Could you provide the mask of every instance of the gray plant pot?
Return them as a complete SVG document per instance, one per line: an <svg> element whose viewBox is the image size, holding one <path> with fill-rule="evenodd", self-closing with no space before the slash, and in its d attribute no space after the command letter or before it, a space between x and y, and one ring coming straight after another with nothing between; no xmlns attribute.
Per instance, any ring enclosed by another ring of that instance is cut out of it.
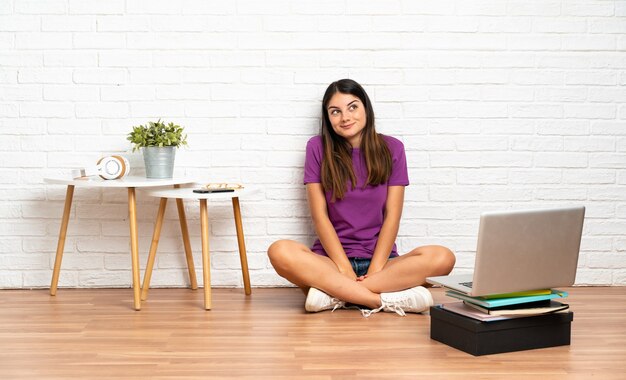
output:
<svg viewBox="0 0 626 380"><path fill-rule="evenodd" d="M144 162L146 170L146 177L154 179L164 179L173 177L174 163L175 159L176 147L172 146L168 146L166 147L144 147L143 152Z"/></svg>

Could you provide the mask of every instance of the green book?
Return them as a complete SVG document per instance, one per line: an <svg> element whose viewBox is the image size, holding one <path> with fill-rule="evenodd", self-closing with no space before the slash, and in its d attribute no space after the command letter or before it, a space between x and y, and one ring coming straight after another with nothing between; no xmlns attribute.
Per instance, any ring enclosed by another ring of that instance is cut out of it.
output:
<svg viewBox="0 0 626 380"><path fill-rule="evenodd" d="M563 298L568 296L567 292L554 289L553 288L549 294L543 294L526 296L510 297L490 299L483 297L473 297L451 290L446 291L446 295L455 298L460 299L475 304L489 308L518 304L554 299L555 298Z"/></svg>

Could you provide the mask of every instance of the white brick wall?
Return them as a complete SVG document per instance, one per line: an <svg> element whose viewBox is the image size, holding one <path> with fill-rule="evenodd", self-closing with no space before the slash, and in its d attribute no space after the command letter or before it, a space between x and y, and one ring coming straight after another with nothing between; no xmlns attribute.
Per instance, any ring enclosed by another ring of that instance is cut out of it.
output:
<svg viewBox="0 0 626 380"><path fill-rule="evenodd" d="M0 288L49 287L65 188L44 184L42 179L92 162L103 154L125 152L135 167L143 166L139 154L131 153L125 137L132 126L159 118L185 125L191 147L178 151L177 173L219 181L241 182L262 189L258 195L241 201L253 286L286 285L270 267L264 251L278 238L291 238L310 243L313 235L301 182L305 141L318 130L320 97L330 81L349 76L363 83L375 103L379 131L400 137L406 144L411 179L398 240L401 252L422 244L443 243L458 253L458 273L472 268L479 214L486 210L582 204L588 207L577 284L626 284L626 1L531 0L341 1L290 2L285 0L212 2L199 0L170 1L0 0ZM59 285L69 287L130 286L131 277L125 190L76 190ZM213 286L242 286L232 216L228 203L210 203ZM154 286L185 286L187 282L175 206L169 205L153 279ZM138 192L141 262L144 267L158 202ZM196 204L186 204L198 275L201 269L198 212Z"/></svg>

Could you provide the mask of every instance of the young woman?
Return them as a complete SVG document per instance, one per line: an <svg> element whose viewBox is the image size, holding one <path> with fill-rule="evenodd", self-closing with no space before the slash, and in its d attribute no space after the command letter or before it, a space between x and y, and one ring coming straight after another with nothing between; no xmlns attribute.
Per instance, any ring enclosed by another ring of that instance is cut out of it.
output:
<svg viewBox="0 0 626 380"><path fill-rule="evenodd" d="M376 133L374 114L370 100L364 89L355 80L343 79L330 84L323 97L321 134L309 140L306 149L304 181L310 210L318 238L311 248L296 241L278 240L267 249L270 260L277 273L302 289L307 295L305 309L310 312L345 307L346 303L361 305L365 316L381 310L395 312L403 316L407 312L422 312L434 303L430 292L422 286L426 277L449 274L456 260L451 250L441 246L421 246L399 257L395 244L402 212L405 186L409 184L404 146L398 139Z"/></svg>

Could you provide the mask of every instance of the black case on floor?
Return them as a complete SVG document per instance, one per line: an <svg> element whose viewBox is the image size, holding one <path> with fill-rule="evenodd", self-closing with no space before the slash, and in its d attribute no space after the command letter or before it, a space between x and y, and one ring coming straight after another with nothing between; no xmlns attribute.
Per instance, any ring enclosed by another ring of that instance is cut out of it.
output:
<svg viewBox="0 0 626 380"><path fill-rule="evenodd" d="M491 322L483 322L448 311L437 306L432 306L430 310L431 322L431 338L475 356L540 348L550 347L570 344L571 324L573 317L573 312L556 313Z"/></svg>

